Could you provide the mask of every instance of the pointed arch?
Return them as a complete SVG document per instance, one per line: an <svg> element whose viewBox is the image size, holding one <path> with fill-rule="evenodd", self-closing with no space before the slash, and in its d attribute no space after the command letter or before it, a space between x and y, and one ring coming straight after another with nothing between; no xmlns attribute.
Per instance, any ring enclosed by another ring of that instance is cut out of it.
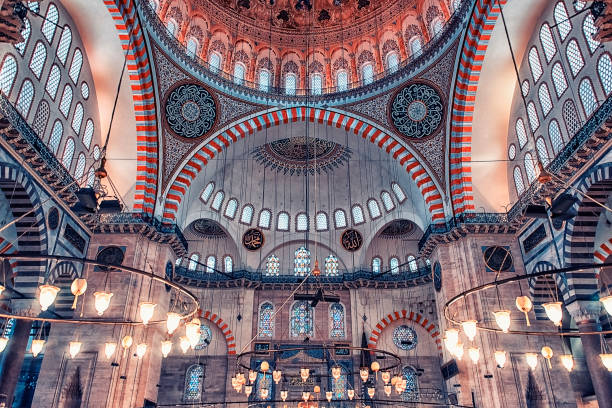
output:
<svg viewBox="0 0 612 408"><path fill-rule="evenodd" d="M232 331L229 327L228 323L224 322L224 320L216 314L209 311L200 311L200 316L201 318L209 320L219 328L225 337L227 348L227 355L236 355L236 349L235 338Z"/></svg>
<svg viewBox="0 0 612 408"><path fill-rule="evenodd" d="M419 325L428 332L436 345L441 356L442 354L442 341L439 329L436 324L430 321L419 313L416 313L412 311L402 310L400 311L395 311L383 317L376 325L370 335L368 342L368 347L374 349L377 347L377 343L384 329L395 321L402 320L406 320L411 321Z"/></svg>

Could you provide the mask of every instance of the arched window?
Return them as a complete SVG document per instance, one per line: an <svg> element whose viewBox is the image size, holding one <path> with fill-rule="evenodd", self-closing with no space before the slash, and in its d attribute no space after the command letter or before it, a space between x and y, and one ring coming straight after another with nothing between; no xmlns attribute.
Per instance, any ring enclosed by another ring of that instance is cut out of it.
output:
<svg viewBox="0 0 612 408"><path fill-rule="evenodd" d="M191 365L187 370L185 376L185 384L183 398L185 402L200 402L202 397L203 380L204 376L204 370L203 366L199 365Z"/></svg>
<svg viewBox="0 0 612 408"><path fill-rule="evenodd" d="M177 30L177 26L176 22L172 19L168 19L166 22L166 29L171 36L175 36L176 30Z"/></svg>
<svg viewBox="0 0 612 408"><path fill-rule="evenodd" d="M231 274L233 271L233 260L231 256L228 255L224 257L224 269L225 273Z"/></svg>
<svg viewBox="0 0 612 408"><path fill-rule="evenodd" d="M389 212L393 210L395 206L391 197L390 193L386 191L382 191L381 194L381 199L383 203L383 205L386 211Z"/></svg>
<svg viewBox="0 0 612 408"><path fill-rule="evenodd" d="M596 39L593 36L597 33L597 29L594 23L594 19L591 13L587 13L587 14L583 22L583 32L591 54L594 53L601 43Z"/></svg>
<svg viewBox="0 0 612 408"><path fill-rule="evenodd" d="M555 55L557 50L555 44L553 40L552 33L548 24L544 23L540 30L540 38L541 44L545 54L546 60L549 63Z"/></svg>
<svg viewBox="0 0 612 408"><path fill-rule="evenodd" d="M23 118L27 118L34 96L34 90L33 83L29 79L25 79L23 83L19 92L15 106L16 108Z"/></svg>
<svg viewBox="0 0 612 408"><path fill-rule="evenodd" d="M381 272L382 265L382 261L381 258L377 257L374 257L372 260L372 272L375 274L377 274Z"/></svg>
<svg viewBox="0 0 612 408"><path fill-rule="evenodd" d="M323 82L323 77L320 73L315 73L310 75L310 82L311 94L316 95L320 95L322 94Z"/></svg>
<svg viewBox="0 0 612 408"><path fill-rule="evenodd" d="M265 275L268 276L278 276L280 272L280 263L279 259L276 255L272 254L267 258L266 263L266 268Z"/></svg>
<svg viewBox="0 0 612 408"><path fill-rule="evenodd" d="M63 135L63 126L60 120L55 120L50 137L48 145L49 148L56 156L61 142Z"/></svg>
<svg viewBox="0 0 612 408"><path fill-rule="evenodd" d="M175 267L179 267L181 264L183 259L184 258L180 257L176 259L175 263Z"/></svg>
<svg viewBox="0 0 612 408"><path fill-rule="evenodd" d="M48 122L50 114L50 108L48 103L44 100L38 104L34 118L31 126L33 131L42 139L44 136L45 132Z"/></svg>
<svg viewBox="0 0 612 408"><path fill-rule="evenodd" d="M373 64L371 63L367 63L362 66L361 72L362 74L362 80L363 84L367 85L373 82L374 77L374 73Z"/></svg>
<svg viewBox="0 0 612 408"><path fill-rule="evenodd" d="M402 202L406 200L406 195L401 187L396 183L392 183L391 188L392 186L392 190L396 197L399 203L404 203Z"/></svg>
<svg viewBox="0 0 612 408"><path fill-rule="evenodd" d="M534 83L536 83L541 77L543 73L538 51L536 47L532 47L529 52L528 59Z"/></svg>
<svg viewBox="0 0 612 408"><path fill-rule="evenodd" d="M527 106L527 113L531 129L534 133L536 131L540 124L539 119L535 105L533 102L529 102Z"/></svg>
<svg viewBox="0 0 612 408"><path fill-rule="evenodd" d="M433 33L433 36L435 36L441 32L443 28L443 23L442 19L438 17L433 20L431 24L431 29Z"/></svg>
<svg viewBox="0 0 612 408"><path fill-rule="evenodd" d="M419 401L418 379L416 371L410 366L403 367L402 374L403 377L406 381L406 387L401 395L403 401L409 402L410 401Z"/></svg>
<svg viewBox="0 0 612 408"><path fill-rule="evenodd" d="M89 150L93 138L94 130L94 125L92 120L91 119L87 119L84 132L82 141L83 141L84 146Z"/></svg>
<svg viewBox="0 0 612 408"><path fill-rule="evenodd" d="M83 55L79 48L75 49L71 64L69 71L69 75L73 83L76 85L78 81L80 74L83 62Z"/></svg>
<svg viewBox="0 0 612 408"><path fill-rule="evenodd" d="M209 346L212 340L212 332L210 328L207 324L203 323L202 323L200 328L201 332L199 341L197 345L196 345L194 349L197 350L202 350Z"/></svg>
<svg viewBox="0 0 612 408"><path fill-rule="evenodd" d="M346 91L348 88L348 72L345 70L339 70L336 75L336 82L337 90L340 91Z"/></svg>
<svg viewBox="0 0 612 408"><path fill-rule="evenodd" d="M218 191L215 195L211 204L211 208L216 211L219 211L222 205L224 198L224 194L222 191Z"/></svg>
<svg viewBox="0 0 612 408"><path fill-rule="evenodd" d="M396 257L392 257L389 264L390 266L390 270L393 275L399 274L399 259Z"/></svg>
<svg viewBox="0 0 612 408"><path fill-rule="evenodd" d="M568 86L564 72L560 62L556 62L553 66L552 71L552 78L555 89L556 94L559 99L568 87Z"/></svg>
<svg viewBox="0 0 612 408"><path fill-rule="evenodd" d="M304 247L300 247L295 251L294 266L294 276L306 276L310 271L310 261L311 263L310 255L310 251Z"/></svg>
<svg viewBox="0 0 612 408"><path fill-rule="evenodd" d="M371 218L375 219L381 216L381 213L380 208L377 201L373 199L369 199L367 203L369 213Z"/></svg>
<svg viewBox="0 0 612 408"><path fill-rule="evenodd" d="M579 91L580 99L584 110L587 117L588 117L596 110L598 105L591 81L587 78L585 78L580 82Z"/></svg>
<svg viewBox="0 0 612 408"><path fill-rule="evenodd" d="M245 205L243 208L240 219L240 222L244 224L250 225L252 221L254 211L253 206L249 205Z"/></svg>
<svg viewBox="0 0 612 408"><path fill-rule="evenodd" d="M601 55L598 61L598 74L603 88L606 95L612 94L612 59L608 53Z"/></svg>
<svg viewBox="0 0 612 408"><path fill-rule="evenodd" d="M508 149L508 156L510 160L514 160L516 156L516 147L514 143L511 143Z"/></svg>
<svg viewBox="0 0 612 408"><path fill-rule="evenodd" d="M72 125L71 123L72 128L78 136L80 132L81 127L83 119L84 111L83 105L79 102L75 105L75 110L73 116Z"/></svg>
<svg viewBox="0 0 612 408"><path fill-rule="evenodd" d="M324 231L328 229L328 225L327 214L324 212L318 212L316 216L316 230L319 231Z"/></svg>
<svg viewBox="0 0 612 408"><path fill-rule="evenodd" d="M298 232L302 232L307 230L309 229L309 225L308 218L306 214L307 213L299 213L296 218L296 229Z"/></svg>
<svg viewBox="0 0 612 408"><path fill-rule="evenodd" d="M44 21L43 19L42 32L49 43L52 43L55 31L56 31L56 26L58 22L59 15L57 7L54 4L50 4L47 11Z"/></svg>
<svg viewBox="0 0 612 408"><path fill-rule="evenodd" d="M241 63L235 63L233 77L234 75L234 83L239 84L237 85L242 85L244 81L246 71L246 67Z"/></svg>
<svg viewBox="0 0 612 408"><path fill-rule="evenodd" d="M546 167L550 161L545 141L544 141L543 137L539 137L536 141L536 148L538 156L539 159L543 166Z"/></svg>
<svg viewBox="0 0 612 408"><path fill-rule="evenodd" d="M524 192L525 188L523 180L522 173L519 167L515 167L513 173L515 185L517 192L518 196L519 196Z"/></svg>
<svg viewBox="0 0 612 408"><path fill-rule="evenodd" d="M233 199L228 200L225 211L224 215L230 219L234 219L235 218L238 206L238 203L236 199L232 198Z"/></svg>
<svg viewBox="0 0 612 408"><path fill-rule="evenodd" d="M345 321L345 314L344 307L339 303L332 303L329 307L329 314L330 338L346 338Z"/></svg>
<svg viewBox="0 0 612 408"><path fill-rule="evenodd" d="M335 228L337 229L341 228L345 228L347 226L347 222L345 210L339 209L334 212Z"/></svg>
<svg viewBox="0 0 612 408"><path fill-rule="evenodd" d="M57 93L60 81L61 75L60 69L57 65L53 64L50 70L45 87L46 91L53 100L55 100Z"/></svg>
<svg viewBox="0 0 612 408"><path fill-rule="evenodd" d="M576 40L572 39L567 45L566 54L569 65L572 72L573 77L576 77L579 72L580 72L584 65L584 61L582 53Z"/></svg>
<svg viewBox="0 0 612 408"><path fill-rule="evenodd" d="M0 89L3 94L7 97L9 97L11 91L14 83L17 72L17 63L15 58L11 55L7 55L4 60L2 66L0 70Z"/></svg>
<svg viewBox="0 0 612 408"><path fill-rule="evenodd" d="M64 167L68 170L70 169L72 162L75 149L75 145L74 140L73 138L68 138L65 144L64 151L62 158L62 163Z"/></svg>
<svg viewBox="0 0 612 408"><path fill-rule="evenodd" d="M46 62L47 52L46 48L42 41L38 41L35 46L33 53L30 60L29 66L31 70L34 74L36 78L40 79L45 62Z"/></svg>
<svg viewBox="0 0 612 408"><path fill-rule="evenodd" d="M526 145L527 141L527 136L525 126L523 121L522 118L518 118L516 122L515 127L517 138L519 142L519 146L521 149Z"/></svg>
<svg viewBox="0 0 612 408"><path fill-rule="evenodd" d="M392 51L387 54L386 58L386 62L387 70L392 73L397 71L397 70L399 66L399 57L397 53L397 52Z"/></svg>
<svg viewBox="0 0 612 408"><path fill-rule="evenodd" d="M285 91L287 95L295 95L296 91L297 83L297 77L298 76L293 73L287 73L285 76Z"/></svg>
<svg viewBox="0 0 612 408"><path fill-rule="evenodd" d="M551 97L546 83L542 83L539 88L538 95L540 104L545 118L549 114L553 107Z"/></svg>
<svg viewBox="0 0 612 408"><path fill-rule="evenodd" d="M259 90L265 92L269 90L270 82L270 73L271 72L266 69L260 69L258 82Z"/></svg>
<svg viewBox="0 0 612 408"><path fill-rule="evenodd" d="M533 183L536 179L537 178L537 174L536 165L531 153L527 152L524 157L524 161L526 173L528 181L529 184Z"/></svg>
<svg viewBox="0 0 612 408"><path fill-rule="evenodd" d="M89 95L89 87L87 83L86 82L82 82L81 87L81 94L84 99L88 99Z"/></svg>
<svg viewBox="0 0 612 408"><path fill-rule="evenodd" d="M215 186L213 182L209 182L205 188L202 192L200 196L200 199L205 203L207 203L211 196L214 190Z"/></svg>
<svg viewBox="0 0 612 408"><path fill-rule="evenodd" d="M355 204L357 205L353 205L352 209L351 209L353 221L353 225L357 225L365 222L363 211L361 207L362 206Z"/></svg>
<svg viewBox="0 0 612 408"><path fill-rule="evenodd" d="M187 54L191 57L195 57L198 49L198 42L195 38L191 37L187 40L186 48L187 52Z"/></svg>
<svg viewBox="0 0 612 408"><path fill-rule="evenodd" d="M570 32L572 28L571 20L569 19L566 8L563 1L559 1L555 7L554 12L554 19L557 26L558 31L562 41L564 41Z"/></svg>
<svg viewBox="0 0 612 408"><path fill-rule="evenodd" d="M210 55L208 63L209 63L210 69L214 72L216 72L220 70L222 60L221 55L216 52L212 52Z"/></svg>
<svg viewBox="0 0 612 408"><path fill-rule="evenodd" d="M277 230L282 231L288 231L289 229L289 215L285 212L281 212L278 214L277 221Z"/></svg>
<svg viewBox="0 0 612 408"><path fill-rule="evenodd" d="M330 254L329 256L325 258L325 275L328 276L337 276L338 274L338 260L334 255Z"/></svg>
<svg viewBox="0 0 612 408"><path fill-rule="evenodd" d="M290 315L290 329L291 337L313 336L314 332L313 320L313 310L308 301L297 301L292 305Z"/></svg>
<svg viewBox="0 0 612 408"><path fill-rule="evenodd" d="M216 260L215 256L211 255L207 257L206 262L206 273L214 273L215 271L216 264Z"/></svg>
<svg viewBox="0 0 612 408"><path fill-rule="evenodd" d="M272 303L268 302L264 302L260 307L259 314L259 328L258 332L259 337L268 338L272 338L274 333L274 320L273 316L274 312L274 307Z"/></svg>
<svg viewBox="0 0 612 408"><path fill-rule="evenodd" d="M93 166L91 167L90 167L88 171L87 182L87 187L92 187L94 186L95 178L95 171Z"/></svg>
<svg viewBox="0 0 612 408"><path fill-rule="evenodd" d="M409 45L411 53L411 56L415 56L420 54L422 50L422 42L420 37L418 36L413 36L409 41Z"/></svg>
<svg viewBox="0 0 612 408"><path fill-rule="evenodd" d="M62 64L65 65L70 48L72 39L72 35L70 27L68 25L64 26L56 52L57 57Z"/></svg>
<svg viewBox="0 0 612 408"><path fill-rule="evenodd" d="M560 152L564 145L559 125L556 119L552 119L549 125L549 135L550 141L554 151L555 155Z"/></svg>
<svg viewBox="0 0 612 408"><path fill-rule="evenodd" d="M31 34L31 27L29 19L25 18L24 21L23 27L21 31L21 34L24 40L23 41L16 44L14 46L21 55L23 55Z"/></svg>
<svg viewBox="0 0 612 408"><path fill-rule="evenodd" d="M80 180L83 177L85 169L86 161L84 153L81 152L78 157L77 162L75 169L74 176L76 180Z"/></svg>
<svg viewBox="0 0 612 408"><path fill-rule="evenodd" d="M69 84L66 84L64 88L59 107L61 111L65 118L68 118L68 116L71 106L73 96L73 92L72 89Z"/></svg>
<svg viewBox="0 0 612 408"><path fill-rule="evenodd" d="M410 272L414 272L413 273L418 271L418 265L416 259L413 255L409 255L407 258L408 265Z"/></svg>
<svg viewBox="0 0 612 408"><path fill-rule="evenodd" d="M271 216L271 211L266 209L263 209L260 213L259 215L258 226L262 228L268 229L270 228Z"/></svg>

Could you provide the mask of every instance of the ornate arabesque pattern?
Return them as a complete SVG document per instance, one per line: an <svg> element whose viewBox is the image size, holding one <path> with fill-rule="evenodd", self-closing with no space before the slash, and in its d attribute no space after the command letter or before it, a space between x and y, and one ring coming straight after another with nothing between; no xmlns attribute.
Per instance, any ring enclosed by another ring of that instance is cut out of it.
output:
<svg viewBox="0 0 612 408"><path fill-rule="evenodd" d="M202 219L195 220L191 225L192 232L202 238L225 238L226 236L225 232L217 222L209 219Z"/></svg>
<svg viewBox="0 0 612 408"><path fill-rule="evenodd" d="M212 96L206 89L199 85L195 84L183 84L172 90L166 101L165 109L167 122L170 127L177 135L188 138L197 138L202 136L212 129L216 119L216 105Z"/></svg>
<svg viewBox="0 0 612 408"><path fill-rule="evenodd" d="M419 139L432 135L438 128L442 122L444 107L440 96L434 88L426 84L418 83L414 83L404 88L396 94L390 110L391 120L398 131L405 136L412 138Z"/></svg>
<svg viewBox="0 0 612 408"><path fill-rule="evenodd" d="M410 327L406 325L401 325L396 328L393 333L393 342L399 349L407 351L412 350L416 347L418 343L418 339L415 330Z"/></svg>

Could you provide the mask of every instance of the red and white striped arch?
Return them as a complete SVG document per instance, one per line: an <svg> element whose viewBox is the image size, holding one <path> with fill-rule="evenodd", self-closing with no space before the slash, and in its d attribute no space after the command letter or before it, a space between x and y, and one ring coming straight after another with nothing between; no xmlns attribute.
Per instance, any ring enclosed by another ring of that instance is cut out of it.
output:
<svg viewBox="0 0 612 408"><path fill-rule="evenodd" d="M227 355L236 355L236 348L235 339L231 329L229 327L228 323L224 322L218 315L209 311L200 311L199 315L201 318L209 320L219 328L225 337L227 348Z"/></svg>
<svg viewBox="0 0 612 408"><path fill-rule="evenodd" d="M600 263L604 263L609 256L612 255L612 238L609 239L609 240L601 244L600 247L595 250L594 255L594 262L600 264Z"/></svg>
<svg viewBox="0 0 612 408"><path fill-rule="evenodd" d="M400 310L389 314L381 319L379 323L377 323L375 328L373 329L368 342L368 347L373 349L377 347L377 343L385 328L392 324L393 322L401 320L407 320L415 323L419 325L430 334L441 355L442 353L442 342L439 329L436 324L431 322L420 314L412 311Z"/></svg>
<svg viewBox="0 0 612 408"><path fill-rule="evenodd" d="M205 167L210 160L234 143L263 129L282 124L308 120L313 123L325 124L338 128L342 128L370 141L374 145L393 157L407 171L418 187L427 206L433 222L442 222L445 218L442 195L432 178L418 160L405 146L399 139L372 124L351 114L316 108L298 107L280 109L257 114L232 125L219 133L198 150L182 168L171 185L166 195L163 217L164 223L175 223L177 214L184 197L194 179Z"/></svg>

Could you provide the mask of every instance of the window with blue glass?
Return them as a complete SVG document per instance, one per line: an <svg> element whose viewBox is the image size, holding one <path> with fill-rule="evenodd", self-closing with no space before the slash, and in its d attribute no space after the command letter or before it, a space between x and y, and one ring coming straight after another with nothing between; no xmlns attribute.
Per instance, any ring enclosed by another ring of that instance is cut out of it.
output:
<svg viewBox="0 0 612 408"><path fill-rule="evenodd" d="M290 329L291 337L312 336L313 334L313 311L308 301L298 301L293 304L290 315Z"/></svg>
<svg viewBox="0 0 612 408"><path fill-rule="evenodd" d="M406 325L399 325L393 332L392 338L394 343L398 348L402 350L407 351L413 350L417 346L418 342L418 338L416 333L414 329Z"/></svg>
<svg viewBox="0 0 612 408"><path fill-rule="evenodd" d="M330 305L329 310L330 338L342 338L346 337L345 324L345 314L344 307L339 303L334 303Z"/></svg>
<svg viewBox="0 0 612 408"><path fill-rule="evenodd" d="M372 272L375 274L377 274L381 272L382 261L381 260L379 257L376 257L372 259Z"/></svg>
<svg viewBox="0 0 612 408"><path fill-rule="evenodd" d="M415 369L407 365L402 371L402 375L406 380L406 387L402 395L402 401L417 401L419 397L418 385L417 374Z"/></svg>
<svg viewBox="0 0 612 408"><path fill-rule="evenodd" d="M331 376L331 389L333 398L338 400L346 398L347 385L348 381L347 380L347 376L344 369L342 369L342 374L336 379Z"/></svg>
<svg viewBox="0 0 612 408"><path fill-rule="evenodd" d="M286 94L291 95L295 95L296 91L297 83L297 77L296 75L292 73L288 73L285 78L285 88Z"/></svg>
<svg viewBox="0 0 612 408"><path fill-rule="evenodd" d="M268 373L264 374L265 373L258 373L257 375L255 391L255 396L254 396L256 400L265 401L271 400L273 392L272 387L272 375Z"/></svg>
<svg viewBox="0 0 612 408"><path fill-rule="evenodd" d="M203 388L204 370L203 366L199 365L192 365L187 369L185 379L184 395L183 398L185 402L197 402L201 401Z"/></svg>
<svg viewBox="0 0 612 408"><path fill-rule="evenodd" d="M399 259L396 257L392 257L390 260L390 266L391 274L395 275L398 274L399 274Z"/></svg>
<svg viewBox="0 0 612 408"><path fill-rule="evenodd" d="M338 260L335 256L330 254L325 260L325 272L326 276L337 276L338 274Z"/></svg>
<svg viewBox="0 0 612 408"><path fill-rule="evenodd" d="M304 247L300 247L295 251L294 266L294 276L303 276L307 275L310 271L310 261L311 263L310 255L310 251Z"/></svg>
<svg viewBox="0 0 612 408"><path fill-rule="evenodd" d="M242 85L244 81L246 71L246 67L241 63L236 63L234 69L234 75L233 73L234 79L234 83L239 84L237 85Z"/></svg>
<svg viewBox="0 0 612 408"><path fill-rule="evenodd" d="M200 338L198 343L195 347L195 350L201 350L207 347L211 343L212 339L212 332L210 328L207 324L202 324L200 329L201 331Z"/></svg>
<svg viewBox="0 0 612 408"><path fill-rule="evenodd" d="M337 90L340 91L346 91L348 88L348 72L344 70L339 70L336 76L336 82Z"/></svg>
<svg viewBox="0 0 612 408"><path fill-rule="evenodd" d="M272 254L268 258L266 262L266 268L265 275L268 276L279 276L280 264L279 258L276 255Z"/></svg>
<svg viewBox="0 0 612 408"><path fill-rule="evenodd" d="M273 337L274 327L274 321L273 317L274 311L274 306L269 302L265 302L260 306L259 317L259 337L266 337L270 338Z"/></svg>
<svg viewBox="0 0 612 408"><path fill-rule="evenodd" d="M214 52L210 54L209 60L209 64L210 68L213 72L217 72L220 69L221 65L221 58L220 54Z"/></svg>

